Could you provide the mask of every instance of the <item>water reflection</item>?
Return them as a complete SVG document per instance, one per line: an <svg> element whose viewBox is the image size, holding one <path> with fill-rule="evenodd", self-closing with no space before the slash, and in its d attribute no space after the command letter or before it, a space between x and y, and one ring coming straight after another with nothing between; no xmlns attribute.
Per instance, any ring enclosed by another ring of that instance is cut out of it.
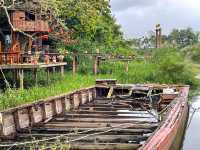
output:
<svg viewBox="0 0 200 150"><path fill-rule="evenodd" d="M193 115L194 110L192 109L190 109L190 116L189 121L192 115L193 116L190 124L186 132L186 134L183 146L183 150L191 150L200 149L200 110L197 110ZM195 96L192 100L192 107L198 109L196 108L200 108L200 96L196 97Z"/></svg>

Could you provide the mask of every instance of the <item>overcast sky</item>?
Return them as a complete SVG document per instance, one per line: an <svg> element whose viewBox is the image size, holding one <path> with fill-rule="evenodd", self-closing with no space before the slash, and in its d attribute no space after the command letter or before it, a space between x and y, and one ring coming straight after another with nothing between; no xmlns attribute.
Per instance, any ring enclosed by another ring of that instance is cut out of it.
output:
<svg viewBox="0 0 200 150"><path fill-rule="evenodd" d="M118 23L121 25L126 37L138 37L142 36L154 28L157 23L160 23L163 29L163 32L167 34L168 33L174 28L182 28L191 27L195 30L200 30L200 0L111 0L112 13L116 18Z"/></svg>

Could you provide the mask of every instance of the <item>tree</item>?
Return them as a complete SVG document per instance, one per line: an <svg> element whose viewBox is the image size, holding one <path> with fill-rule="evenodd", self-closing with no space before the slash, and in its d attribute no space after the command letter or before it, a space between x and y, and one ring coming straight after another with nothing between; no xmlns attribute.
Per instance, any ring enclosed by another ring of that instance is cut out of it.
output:
<svg viewBox="0 0 200 150"><path fill-rule="evenodd" d="M123 38L123 34L121 31L121 26L117 24L115 18L111 15L110 5L108 0L43 0L43 4L47 5L53 9L61 20L63 20L66 26L74 31L74 38L80 41L75 45L68 45L67 47L70 51L70 49L74 49L78 50L89 49L89 48L94 50L98 48L106 52L113 52L120 48L132 50L130 46L125 42L127 41Z"/></svg>
<svg viewBox="0 0 200 150"><path fill-rule="evenodd" d="M170 43L175 45L176 47L181 48L188 46L188 45L192 45L198 42L198 37L200 36L191 29L192 28L186 28L188 29L184 29L178 30L180 29L175 29L169 34L168 39Z"/></svg>

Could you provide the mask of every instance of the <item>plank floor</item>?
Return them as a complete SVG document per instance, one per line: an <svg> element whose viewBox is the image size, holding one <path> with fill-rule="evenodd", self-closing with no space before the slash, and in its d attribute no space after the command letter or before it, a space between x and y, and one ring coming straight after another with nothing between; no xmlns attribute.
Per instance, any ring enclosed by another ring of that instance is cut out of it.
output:
<svg viewBox="0 0 200 150"><path fill-rule="evenodd" d="M137 107L133 109L126 105L118 103L112 104L110 100L96 100L88 104L82 105L76 110L74 110L61 116L58 116L47 122L42 124L37 125L30 129L24 129L18 133L17 138L17 142L34 141L29 143L25 145L20 146L26 149L31 147L37 149L41 149L41 147L48 147L45 149L51 149L51 147L56 146L60 149L62 148L67 149L94 150L117 150L132 149L130 150L138 149L148 138L155 130L158 127L159 123L149 112L141 108ZM9 141L5 141L4 144L10 144L15 142ZM20 147L13 146L9 149L20 149ZM129 100L129 105L131 102Z"/></svg>

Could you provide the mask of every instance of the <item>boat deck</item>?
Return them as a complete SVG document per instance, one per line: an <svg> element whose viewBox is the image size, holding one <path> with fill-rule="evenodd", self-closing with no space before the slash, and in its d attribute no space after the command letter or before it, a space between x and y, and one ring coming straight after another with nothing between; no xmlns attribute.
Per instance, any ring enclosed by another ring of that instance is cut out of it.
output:
<svg viewBox="0 0 200 150"><path fill-rule="evenodd" d="M178 128L182 129L180 125L184 125L187 117L187 104L188 86L182 87L175 87L178 92L174 91L170 94L163 94L161 90L166 89L166 85L161 86L143 85L128 85L106 86L104 85L83 89L27 105L11 109L0 113L1 128L0 149L53 149L61 149L94 150L118 150L149 149L153 149L154 146L160 147L165 146L168 150L176 139L175 137L178 133ZM165 145L163 144L167 141L169 144Z"/></svg>
<svg viewBox="0 0 200 150"><path fill-rule="evenodd" d="M30 141L30 144L26 144L27 147L34 146L36 143L39 146L45 145L49 145L57 141L57 144L63 144L70 147L70 149L83 149L87 150L92 149L138 149L148 138L151 134L158 127L158 122L156 118L140 107L135 107L134 109L126 104L133 105L133 101L122 101L118 100L117 102L107 99L97 99L92 102L80 106L79 108L72 111L56 117L43 124L39 124L29 129L29 128L21 130L17 135L16 139L21 143L25 142ZM12 144L16 142L16 141L5 142L4 144ZM59 139L59 143L57 140ZM26 145L22 145L23 147Z"/></svg>

